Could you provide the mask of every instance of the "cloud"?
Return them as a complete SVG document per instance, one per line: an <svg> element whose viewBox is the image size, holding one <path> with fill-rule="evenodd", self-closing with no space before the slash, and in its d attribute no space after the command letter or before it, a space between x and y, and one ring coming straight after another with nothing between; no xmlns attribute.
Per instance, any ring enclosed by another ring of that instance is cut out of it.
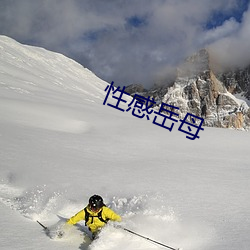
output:
<svg viewBox="0 0 250 250"><path fill-rule="evenodd" d="M240 27L240 25L233 17L228 20L227 21L226 19L222 25L212 29L204 31L204 32L200 39L200 43L203 44L210 44L214 42L218 41L226 37L230 36L238 31Z"/></svg>
<svg viewBox="0 0 250 250"><path fill-rule="evenodd" d="M250 49L250 9L243 14L242 22L237 24L238 27L220 39L215 40L214 42L210 44L210 50L213 54L214 59L216 60L219 65L223 65L225 67L244 67L250 64L250 57L249 53ZM219 29L223 30L227 29L227 24L225 24Z"/></svg>
<svg viewBox="0 0 250 250"><path fill-rule="evenodd" d="M172 0L130 0L126 1L120 0L74 0L70 1L64 0L53 0L35 1L29 0L15 1L1 0L0 5L0 33L10 36L21 42L37 45L52 50L60 52L78 61L102 78L110 82L114 80L117 85L126 85L132 83L141 83L148 86L155 82L164 80L173 67L186 57L201 48L213 44L214 51L220 51L224 44L228 47L235 46L240 38L242 45L245 39L250 38L247 23L248 17L246 12L242 22L233 17L234 11L239 9L239 1L235 0L199 0L182 0L178 1ZM214 13L220 14L227 19L219 24L214 19ZM208 29L207 24L213 21L214 25L213 29ZM235 38L233 34L239 35ZM242 47L247 48L246 44Z"/></svg>

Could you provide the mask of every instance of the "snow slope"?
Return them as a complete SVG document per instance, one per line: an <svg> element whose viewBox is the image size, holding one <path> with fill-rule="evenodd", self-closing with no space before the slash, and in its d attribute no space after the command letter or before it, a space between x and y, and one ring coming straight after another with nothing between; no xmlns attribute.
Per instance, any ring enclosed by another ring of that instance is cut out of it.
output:
<svg viewBox="0 0 250 250"><path fill-rule="evenodd" d="M63 239L50 239L36 222L37 219L52 228L61 223L57 215L68 218L84 207L87 203L89 196L96 193L102 195L107 205L113 209L123 217L122 225L131 230L172 247L180 247L186 250L210 250L214 249L227 250L248 250L250 246L250 204L249 133L240 131L206 128L198 134L201 138L191 141L175 126L172 132L153 124L145 119L139 119L128 112L122 112L103 104L107 83L98 78L91 72L75 62L61 55L39 48L22 45L7 37L0 36L0 197L1 224L0 249L79 249L102 250L106 249L137 250L163 249L157 245L109 225L102 232L99 239L91 244L85 233L84 223L68 229Z"/></svg>

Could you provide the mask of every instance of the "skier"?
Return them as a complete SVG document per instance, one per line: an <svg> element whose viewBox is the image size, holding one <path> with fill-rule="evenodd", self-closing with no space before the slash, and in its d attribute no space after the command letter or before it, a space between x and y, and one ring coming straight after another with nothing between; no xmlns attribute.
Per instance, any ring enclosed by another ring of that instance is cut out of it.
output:
<svg viewBox="0 0 250 250"><path fill-rule="evenodd" d="M92 233L92 238L94 239L97 235L101 228L105 226L105 225L109 220L121 222L121 217L112 210L110 208L106 207L101 196L97 195L94 195L89 198L89 203L86 207L70 218L67 222L67 224L71 225L75 224L81 220L85 220L85 224L89 229Z"/></svg>

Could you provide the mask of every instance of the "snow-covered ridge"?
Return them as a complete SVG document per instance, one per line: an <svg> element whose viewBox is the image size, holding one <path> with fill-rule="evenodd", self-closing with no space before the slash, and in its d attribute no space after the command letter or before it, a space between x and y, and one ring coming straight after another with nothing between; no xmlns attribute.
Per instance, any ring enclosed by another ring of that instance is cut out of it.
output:
<svg viewBox="0 0 250 250"><path fill-rule="evenodd" d="M58 53L51 52L42 48L23 45L10 38L4 36L0 36L0 94L1 100L0 113L3 121L15 121L23 125L44 128L51 130L75 133L81 133L89 129L89 124L83 119L79 119L79 115L68 107L62 108L55 105L51 107L50 103L61 103L70 101L68 97L70 94L83 105L86 103L100 103L103 101L105 94L104 90L107 83L97 77L90 71L74 61Z"/></svg>
<svg viewBox="0 0 250 250"><path fill-rule="evenodd" d="M103 88L105 88L106 83L97 77L90 71L74 61L58 53L48 51L42 48L24 45L21 44L10 38L4 36L0 36L0 66L1 80L0 84L4 87L19 93L30 94L34 94L40 86L44 91L46 90L51 91L52 89L51 84L56 91L65 92L66 89L76 93L85 94L85 98L89 97L93 97L97 99L102 99L103 95Z"/></svg>

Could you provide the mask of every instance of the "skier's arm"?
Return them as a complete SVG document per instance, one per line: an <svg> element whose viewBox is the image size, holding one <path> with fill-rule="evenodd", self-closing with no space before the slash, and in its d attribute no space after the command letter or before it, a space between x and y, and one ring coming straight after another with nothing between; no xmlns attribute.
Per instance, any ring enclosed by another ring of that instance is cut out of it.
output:
<svg viewBox="0 0 250 250"><path fill-rule="evenodd" d="M109 219L113 221L118 221L119 223L122 219L121 216L117 214L112 210L106 207L105 208L105 216L108 220Z"/></svg>
<svg viewBox="0 0 250 250"><path fill-rule="evenodd" d="M80 220L84 220L85 216L85 212L84 209L80 211L69 219L67 222L67 224L73 225L80 221Z"/></svg>

